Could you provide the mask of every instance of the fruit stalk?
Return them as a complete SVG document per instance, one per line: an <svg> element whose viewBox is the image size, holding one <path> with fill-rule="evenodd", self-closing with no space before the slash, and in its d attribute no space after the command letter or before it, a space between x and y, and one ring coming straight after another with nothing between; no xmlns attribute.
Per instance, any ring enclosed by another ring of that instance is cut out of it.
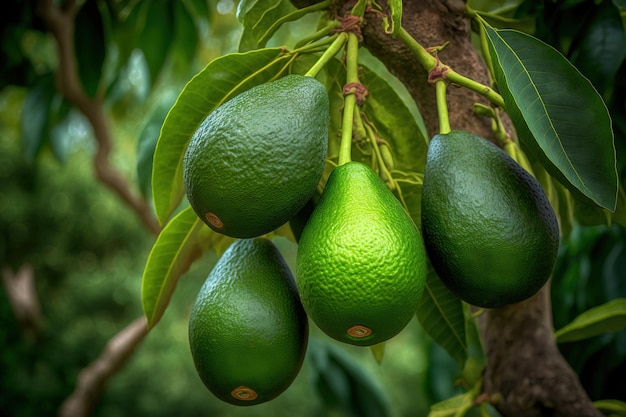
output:
<svg viewBox="0 0 626 417"><path fill-rule="evenodd" d="M448 111L447 104L446 88L447 89L446 81L442 78L435 82L436 94L436 99L438 116L439 124L439 130L440 134L448 134L451 130Z"/></svg>
<svg viewBox="0 0 626 417"><path fill-rule="evenodd" d="M345 94L342 124L342 133L338 161L339 166L351 161L352 134L353 128L355 107L357 103L356 93L353 90ZM349 32L346 51L346 84L359 84L358 71L358 54L359 42L355 33Z"/></svg>
<svg viewBox="0 0 626 417"><path fill-rule="evenodd" d="M481 95L498 107L505 108L504 100L501 95L496 92L490 87L474 80L464 76L449 68L446 73L445 78L451 83L462 86ZM429 72L438 65L437 59L433 56L402 27L397 33L397 38L402 41L424 68Z"/></svg>
<svg viewBox="0 0 626 417"><path fill-rule="evenodd" d="M344 32L339 34L338 36L328 48L320 57L316 63L309 69L305 75L308 76L315 77L328 62L343 48L345 44L348 39L348 35Z"/></svg>

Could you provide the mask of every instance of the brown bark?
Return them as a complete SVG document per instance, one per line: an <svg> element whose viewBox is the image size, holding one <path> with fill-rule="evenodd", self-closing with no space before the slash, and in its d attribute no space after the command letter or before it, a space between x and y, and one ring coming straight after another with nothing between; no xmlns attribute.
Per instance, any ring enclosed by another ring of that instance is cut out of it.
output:
<svg viewBox="0 0 626 417"><path fill-rule="evenodd" d="M85 417L90 415L93 407L99 398L109 378L122 368L148 333L146 318L142 315L118 333L108 342L100 356L79 373L77 386L70 396L66 398L59 410L59 417Z"/></svg>
<svg viewBox="0 0 626 417"><path fill-rule="evenodd" d="M4 286L6 294L16 319L24 333L30 337L35 337L42 326L43 320L39 299L36 289L34 271L31 265L25 264L14 272L8 267L3 268L2 273L2 282Z"/></svg>
<svg viewBox="0 0 626 417"><path fill-rule="evenodd" d="M522 303L488 311L481 318L480 328L487 358L483 387L486 395L504 416L597 416L602 415L593 406L575 374L558 350L553 334L549 285L546 285L537 295ZM439 55L442 61L458 72L484 84L488 84L488 74L483 63L470 42L470 26L464 14L464 2L460 0L421 0L403 2L403 27L426 48L450 42ZM420 109L430 135L438 132L438 126L433 86L427 82L427 73L413 57L410 51L383 31L380 14L368 12L363 29L363 44L386 65L389 70L404 83ZM476 102L485 102L482 97L466 89L449 87L448 104L452 129L467 130L485 138L493 139L489 121L475 116L471 106ZM347 1L337 13L341 16L353 2ZM386 2L378 1L384 7Z"/></svg>
<svg viewBox="0 0 626 417"><path fill-rule="evenodd" d="M77 70L74 47L74 20L77 9L76 0L65 1L62 7L57 6L53 0L39 0L38 5L38 12L56 41L58 65L56 71L56 89L85 116L91 125L97 148L93 161L94 169L96 176L101 183L116 193L127 206L132 209L146 227L155 234L159 233L160 227L147 202L132 191L127 180L111 164L109 159L113 146L113 141L103 108L103 96L99 94L92 98L87 95L82 86Z"/></svg>

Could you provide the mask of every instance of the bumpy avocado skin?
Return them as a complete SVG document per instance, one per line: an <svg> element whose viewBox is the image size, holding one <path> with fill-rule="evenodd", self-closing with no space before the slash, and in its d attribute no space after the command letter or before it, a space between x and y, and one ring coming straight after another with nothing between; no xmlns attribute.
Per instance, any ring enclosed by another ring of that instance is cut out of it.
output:
<svg viewBox="0 0 626 417"><path fill-rule="evenodd" d="M559 246L559 229L557 219L540 184L501 149L484 139L464 131L453 131L448 134L437 135L430 141L424 178L422 200L422 230L429 258L436 272L449 289L470 304L487 308L494 308L522 301L535 294L547 281L552 271Z"/></svg>

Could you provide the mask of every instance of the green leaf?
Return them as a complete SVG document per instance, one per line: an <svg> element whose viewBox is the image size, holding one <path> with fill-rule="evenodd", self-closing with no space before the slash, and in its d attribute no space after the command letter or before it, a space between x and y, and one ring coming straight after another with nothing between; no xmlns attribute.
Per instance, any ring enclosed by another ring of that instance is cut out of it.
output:
<svg viewBox="0 0 626 417"><path fill-rule="evenodd" d="M391 17L391 21L390 28L386 31L394 36L401 27L402 13L402 0L390 0L389 5Z"/></svg>
<svg viewBox="0 0 626 417"><path fill-rule="evenodd" d="M272 25L280 18L286 15L290 12L296 10L288 0L258 0L251 4L245 5L245 13L237 16L242 19L243 29L238 48L239 52L243 52L256 49L263 46L259 44L259 41Z"/></svg>
<svg viewBox="0 0 626 417"><path fill-rule="evenodd" d="M451 417L459 415L465 415L464 411L466 411L473 407L474 395L470 390L469 392L455 396L434 404L431 406L430 411L427 417ZM456 414L460 412L463 414Z"/></svg>
<svg viewBox="0 0 626 417"><path fill-rule="evenodd" d="M168 112L174 102L176 97L171 94L164 94L159 103L152 111L144 125L138 139L137 148L137 161L136 165L137 171L137 178L142 195L148 199L151 195L151 184L153 161L154 154L161 127Z"/></svg>
<svg viewBox="0 0 626 417"><path fill-rule="evenodd" d="M190 80L180 94L176 102L169 112L162 126L154 156L152 176L152 189L154 204L158 220L163 225L180 203L184 194L182 175L182 161L187 145L193 134L204 118L219 105L238 94L256 85L267 82L277 75L283 57L287 57L280 48L274 48L226 55L214 60Z"/></svg>
<svg viewBox="0 0 626 417"><path fill-rule="evenodd" d="M150 252L144 271L142 279L142 307L150 328L154 327L160 319L165 311L179 279L189 268L193 262L201 256L205 248L210 244L211 236L215 235L195 214L191 208L187 207L169 222L159 235Z"/></svg>
<svg viewBox="0 0 626 417"><path fill-rule="evenodd" d="M487 27L486 31L497 83L505 101L506 109L510 115L523 146L540 159L548 171L571 190L612 211L616 208L617 180L616 158L610 116L602 99L588 80L557 51L534 37L512 30L497 30Z"/></svg>
<svg viewBox="0 0 626 417"><path fill-rule="evenodd" d="M51 104L55 95L54 80L52 73L41 78L30 90L24 102L21 115L21 131L22 141L25 157L29 160L34 160L48 139L49 128L50 110Z"/></svg>
<svg viewBox="0 0 626 417"><path fill-rule="evenodd" d="M601 411L606 415L612 417L626 417L626 403L618 400L606 399L608 400L599 400L593 402L594 407Z"/></svg>
<svg viewBox="0 0 626 417"><path fill-rule="evenodd" d="M576 317L572 322L555 332L555 335L559 343L571 342L591 338L605 333L616 332L626 329L626 298L619 298L610 301L602 305L590 309Z"/></svg>
<svg viewBox="0 0 626 417"><path fill-rule="evenodd" d="M465 325L465 320L462 301L448 290L438 277L432 268L429 268L425 290L417 309L417 317L423 328L430 337L456 360L460 368L463 368L468 355L467 348Z"/></svg>
<svg viewBox="0 0 626 417"><path fill-rule="evenodd" d="M327 408L340 408L344 411L343 415L365 417L385 417L391 415L389 401L382 389L354 358L339 347L315 338L310 338L307 357L310 362L313 374L312 379L320 397Z"/></svg>
<svg viewBox="0 0 626 417"><path fill-rule="evenodd" d="M585 76L589 78L600 92L604 92L612 87L617 72L625 57L626 51L626 39L619 9L611 1L604 1L592 9L591 16L586 19L588 23L580 41L573 50L569 57L571 61Z"/></svg>
<svg viewBox="0 0 626 417"><path fill-rule="evenodd" d="M150 75L150 82L153 86L158 76L163 68L173 42L174 23L173 10L173 2L169 2L158 0L147 0L139 3L138 7L140 8L137 23L135 28L137 41L137 45L141 50L144 56Z"/></svg>
<svg viewBox="0 0 626 417"><path fill-rule="evenodd" d="M176 68L181 74L188 74L190 64L194 59L199 39L195 22L192 15L188 10L184 2L177 1L173 2L174 12L174 33L172 47L172 52Z"/></svg>
<svg viewBox="0 0 626 417"><path fill-rule="evenodd" d="M360 63L361 72L360 81L367 89L369 94L365 101L363 109L368 119L373 122L382 138L390 143L394 158L396 169L420 173L424 173L425 160L428 144L427 135L419 117L417 108L412 109L413 102L407 99L408 95L402 96L399 92L397 83L392 85L392 77L387 74L381 74L370 69L366 64Z"/></svg>
<svg viewBox="0 0 626 417"><path fill-rule="evenodd" d="M74 42L79 77L83 87L88 96L93 97L98 93L102 76L108 38L107 30L105 31L104 18L101 14L108 12L106 7L99 8L100 1L91 0L85 2L78 12L75 19L76 24Z"/></svg>

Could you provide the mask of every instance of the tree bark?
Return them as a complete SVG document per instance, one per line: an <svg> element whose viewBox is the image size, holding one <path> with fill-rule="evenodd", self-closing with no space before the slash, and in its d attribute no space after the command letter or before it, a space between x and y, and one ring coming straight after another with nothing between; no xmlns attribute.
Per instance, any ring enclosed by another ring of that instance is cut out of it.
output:
<svg viewBox="0 0 626 417"><path fill-rule="evenodd" d="M549 283L538 294L521 303L487 311L481 318L479 325L487 359L483 375L483 388L485 395L504 416L601 416L601 412L595 409L580 383L577 376L559 352L553 333ZM403 28L425 47L439 46L451 42L438 54L441 61L458 72L489 86L489 77L485 65L471 43L470 24L464 13L465 3L461 0L421 0L403 2ZM427 81L428 74L404 45L383 32L381 14L367 11L362 31L363 45L384 63L391 73L403 82L414 99L424 119L429 135L435 135L438 129L434 87ZM490 120L475 116L471 110L475 102L486 103L481 96L466 89L449 86L447 95L451 128L466 130L493 141ZM342 17L355 2L341 2L335 13ZM379 1L380 6L386 7L386 1Z"/></svg>

